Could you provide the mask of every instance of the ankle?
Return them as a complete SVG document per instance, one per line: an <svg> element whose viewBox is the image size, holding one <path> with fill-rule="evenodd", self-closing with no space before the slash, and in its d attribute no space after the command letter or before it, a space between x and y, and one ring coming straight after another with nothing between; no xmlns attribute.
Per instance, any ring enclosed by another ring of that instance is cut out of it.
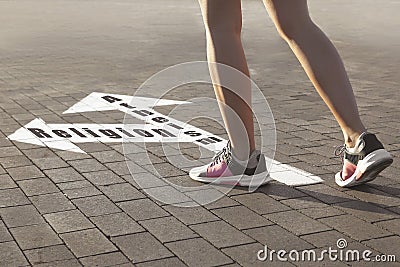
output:
<svg viewBox="0 0 400 267"><path fill-rule="evenodd" d="M345 143L348 148L353 148L355 146L358 139L363 132L355 132L351 134L345 134Z"/></svg>

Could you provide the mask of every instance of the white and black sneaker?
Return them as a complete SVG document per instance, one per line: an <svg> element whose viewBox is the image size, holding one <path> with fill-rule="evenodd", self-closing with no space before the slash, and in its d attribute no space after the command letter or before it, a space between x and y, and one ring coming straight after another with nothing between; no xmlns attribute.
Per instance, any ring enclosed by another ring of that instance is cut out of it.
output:
<svg viewBox="0 0 400 267"><path fill-rule="evenodd" d="M219 152L215 156L209 164L191 169L188 175L194 180L207 183L232 185L239 186L257 187L267 183L272 180L268 173L266 166L265 156L258 150L253 151L248 160L244 162L239 161L233 154L230 142L228 142L226 146Z"/></svg>
<svg viewBox="0 0 400 267"><path fill-rule="evenodd" d="M351 187L369 182L375 179L379 173L392 164L393 160L392 156L386 151L381 143L374 134L365 132L360 135L355 144L354 148L349 148L345 145L338 147L335 153L338 157L344 152L343 165L343 169L335 175L335 182L341 187Z"/></svg>

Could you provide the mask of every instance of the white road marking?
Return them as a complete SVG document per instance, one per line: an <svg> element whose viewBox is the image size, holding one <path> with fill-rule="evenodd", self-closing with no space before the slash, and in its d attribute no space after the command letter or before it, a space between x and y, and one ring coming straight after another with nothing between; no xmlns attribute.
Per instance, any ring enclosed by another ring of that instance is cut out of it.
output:
<svg viewBox="0 0 400 267"><path fill-rule="evenodd" d="M11 140L73 152L86 153L74 143L101 142L105 143L118 142L192 142L216 153L226 145L226 140L207 131L169 117L156 111L151 107L167 105L187 104L191 102L131 96L101 93L93 92L63 113L76 113L96 111L119 110L133 117L145 122L145 124L48 124L38 117L7 137ZM323 181L320 177L283 163L267 158L267 161L272 161L270 176L274 179L288 185L295 186L319 183Z"/></svg>

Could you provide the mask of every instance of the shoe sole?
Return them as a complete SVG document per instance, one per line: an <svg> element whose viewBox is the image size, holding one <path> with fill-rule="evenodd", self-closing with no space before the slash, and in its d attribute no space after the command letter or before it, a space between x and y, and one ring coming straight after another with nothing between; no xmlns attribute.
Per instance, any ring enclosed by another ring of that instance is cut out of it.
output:
<svg viewBox="0 0 400 267"><path fill-rule="evenodd" d="M386 150L382 149L375 152L375 155L372 156L370 160L375 162L369 166L367 162L358 166L354 174L349 178L343 181L341 177L341 172L338 172L335 176L335 180L338 186L348 188L367 183L374 180L382 171L388 167L393 163L393 159L390 155ZM364 167L362 165L368 165L364 171L360 170ZM359 176L359 179L355 179Z"/></svg>
<svg viewBox="0 0 400 267"><path fill-rule="evenodd" d="M268 172L264 172L262 173L250 176L246 175L240 175L225 177L201 177L189 174L189 175L191 179L205 183L209 183L225 185L243 186L247 186L256 187L269 183L272 179L268 174Z"/></svg>

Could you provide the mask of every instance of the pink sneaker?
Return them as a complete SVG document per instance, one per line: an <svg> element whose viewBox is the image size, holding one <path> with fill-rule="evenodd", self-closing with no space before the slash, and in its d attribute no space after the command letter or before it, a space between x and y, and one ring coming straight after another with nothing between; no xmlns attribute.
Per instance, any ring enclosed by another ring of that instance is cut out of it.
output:
<svg viewBox="0 0 400 267"><path fill-rule="evenodd" d="M343 169L335 175L335 182L341 187L351 187L369 182L375 179L381 171L388 167L393 161L392 157L384 148L381 142L374 136L376 135L364 132L357 140L354 148L349 148L345 145L339 147L339 154L335 150L335 154L339 156L344 152Z"/></svg>
<svg viewBox="0 0 400 267"><path fill-rule="evenodd" d="M259 150L255 150L251 155L247 163L247 166L242 166L235 158L232 152L230 142L228 142L227 146L215 155L211 163L203 166L194 168L190 170L189 175L194 180L207 183L222 184L226 184L238 186L259 186L268 183L271 179L268 174L264 155Z"/></svg>

